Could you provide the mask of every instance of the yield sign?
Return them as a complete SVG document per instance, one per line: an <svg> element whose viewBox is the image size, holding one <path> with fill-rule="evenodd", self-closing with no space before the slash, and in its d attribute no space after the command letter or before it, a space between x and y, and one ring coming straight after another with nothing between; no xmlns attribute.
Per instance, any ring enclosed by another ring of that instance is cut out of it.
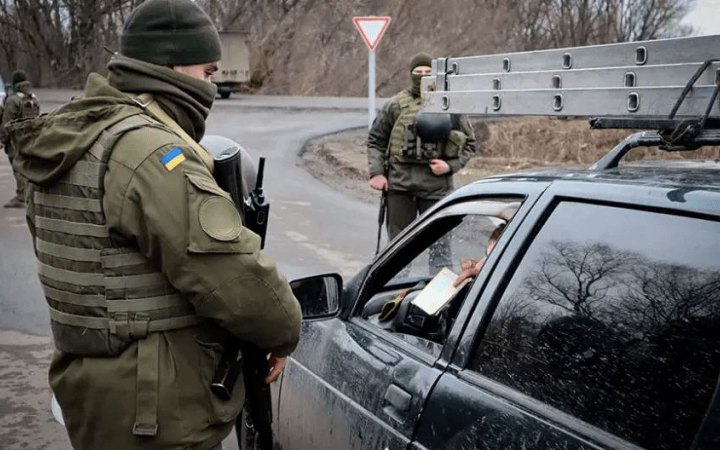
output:
<svg viewBox="0 0 720 450"><path fill-rule="evenodd" d="M374 16L361 16L359 17L354 17L353 20L356 28L370 51L374 51L382 38L392 18L386 16L382 17Z"/></svg>

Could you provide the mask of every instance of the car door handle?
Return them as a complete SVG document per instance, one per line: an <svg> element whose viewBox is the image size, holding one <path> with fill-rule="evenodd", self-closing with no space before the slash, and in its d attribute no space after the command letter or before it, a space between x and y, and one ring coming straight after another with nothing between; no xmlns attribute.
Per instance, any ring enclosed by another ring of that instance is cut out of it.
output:
<svg viewBox="0 0 720 450"><path fill-rule="evenodd" d="M387 365L393 366L397 364L401 359L400 355L390 351L384 349L376 345L372 344L367 347L367 351L376 358L381 361Z"/></svg>
<svg viewBox="0 0 720 450"><path fill-rule="evenodd" d="M383 402L383 411L391 418L399 423L404 423L407 414L410 408L412 397L410 393L393 384L388 387L386 391Z"/></svg>

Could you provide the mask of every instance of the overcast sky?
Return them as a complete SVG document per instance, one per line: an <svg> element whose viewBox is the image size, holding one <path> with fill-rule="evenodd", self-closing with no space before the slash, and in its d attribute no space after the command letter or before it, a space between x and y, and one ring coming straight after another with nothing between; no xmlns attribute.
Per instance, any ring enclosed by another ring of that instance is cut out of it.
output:
<svg viewBox="0 0 720 450"><path fill-rule="evenodd" d="M703 35L720 34L720 0L696 0L696 7L689 13L684 22L693 25L696 29L699 35Z"/></svg>

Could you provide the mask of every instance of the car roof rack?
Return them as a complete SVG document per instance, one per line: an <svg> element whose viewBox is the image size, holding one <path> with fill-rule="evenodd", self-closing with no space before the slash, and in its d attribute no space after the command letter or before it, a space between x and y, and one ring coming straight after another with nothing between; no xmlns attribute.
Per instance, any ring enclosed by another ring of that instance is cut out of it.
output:
<svg viewBox="0 0 720 450"><path fill-rule="evenodd" d="M720 35L680 38L491 55L434 59L432 65L432 75L423 79L423 110L428 112L462 114L496 117L538 116L553 117L588 117L592 127L599 129L648 129L654 131L634 134L590 168L600 170L616 167L622 157L633 148L643 146L656 146L669 151L694 150L704 145L720 145Z"/></svg>

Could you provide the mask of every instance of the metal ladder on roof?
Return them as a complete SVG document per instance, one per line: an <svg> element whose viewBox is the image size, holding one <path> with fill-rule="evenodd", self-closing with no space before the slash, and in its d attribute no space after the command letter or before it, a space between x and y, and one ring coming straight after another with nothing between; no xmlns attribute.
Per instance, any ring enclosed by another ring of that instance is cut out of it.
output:
<svg viewBox="0 0 720 450"><path fill-rule="evenodd" d="M614 167L622 156L636 146L662 146L668 150L685 150L704 145L720 145L720 103L717 98L720 87L720 35L704 36L479 56L438 58L433 61L432 75L423 79L423 110L427 112L503 117L524 116L588 117L593 128L620 128L657 130L629 138L631 146L595 168Z"/></svg>

